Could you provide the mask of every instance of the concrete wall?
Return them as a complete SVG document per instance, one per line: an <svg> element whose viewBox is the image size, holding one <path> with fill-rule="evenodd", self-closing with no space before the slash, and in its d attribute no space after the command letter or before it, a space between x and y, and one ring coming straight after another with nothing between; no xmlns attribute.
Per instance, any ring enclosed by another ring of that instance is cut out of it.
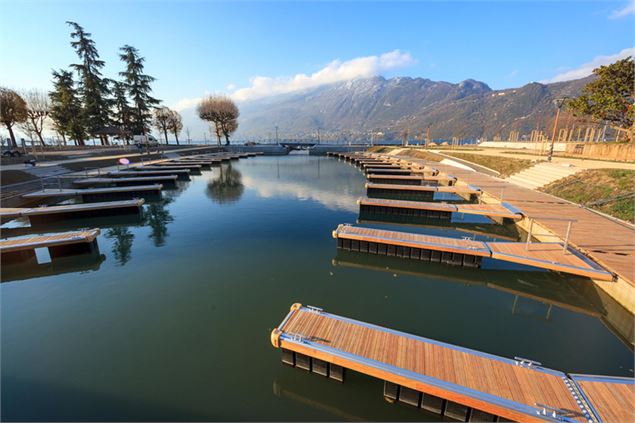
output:
<svg viewBox="0 0 635 423"><path fill-rule="evenodd" d="M265 155L286 155L290 152L287 148L277 145L256 145L252 146L238 145L231 145L229 146L223 146L223 150L229 152L261 152Z"/></svg>
<svg viewBox="0 0 635 423"><path fill-rule="evenodd" d="M566 149L566 154L571 156L578 157L609 160L628 161L630 162L635 161L635 144L631 143L626 144L608 143L568 143Z"/></svg>
<svg viewBox="0 0 635 423"><path fill-rule="evenodd" d="M309 155L326 155L327 152L346 152L363 151L367 150L368 146L357 146L335 145L326 145L320 144L322 145L317 145L309 149Z"/></svg>
<svg viewBox="0 0 635 423"><path fill-rule="evenodd" d="M518 142L490 141L486 141L479 144L478 143L478 147L491 148L511 149L526 150L530 150L533 152L548 151L549 147L549 143L529 142ZM565 152L567 147L567 143L554 143L554 152Z"/></svg>

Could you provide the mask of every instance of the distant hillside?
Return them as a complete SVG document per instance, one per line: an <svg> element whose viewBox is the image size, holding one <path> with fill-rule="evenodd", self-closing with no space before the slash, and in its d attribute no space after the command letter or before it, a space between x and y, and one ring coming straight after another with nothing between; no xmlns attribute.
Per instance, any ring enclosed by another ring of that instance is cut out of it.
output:
<svg viewBox="0 0 635 423"><path fill-rule="evenodd" d="M241 105L240 135L244 137L265 137L278 125L281 137L314 137L318 128L325 137L338 133L358 139L371 131L381 131L394 138L407 127L411 133L422 133L429 124L433 138L448 138L455 136L466 138L486 137L490 138L498 134L506 136L512 128L527 133L537 126L544 127L548 119L553 116L553 99L564 95L573 96L578 94L590 78L553 84L531 83L519 88L494 91L487 84L470 79L459 83L437 82L422 78L399 77L388 79L381 77L373 77L323 86L303 92L269 98Z"/></svg>

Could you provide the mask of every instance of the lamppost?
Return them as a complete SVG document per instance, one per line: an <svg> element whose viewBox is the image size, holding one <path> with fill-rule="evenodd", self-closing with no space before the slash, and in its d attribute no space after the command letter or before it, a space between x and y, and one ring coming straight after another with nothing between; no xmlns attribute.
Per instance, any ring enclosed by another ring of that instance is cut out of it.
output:
<svg viewBox="0 0 635 423"><path fill-rule="evenodd" d="M279 144L278 131L278 125L275 125L276 142L276 144Z"/></svg>
<svg viewBox="0 0 635 423"><path fill-rule="evenodd" d="M554 122L550 146L548 153L547 161L550 162L552 161L553 152L557 128L559 117L560 111L565 102L569 97L563 97L559 98L553 100L553 101L557 108L556 116Z"/></svg>

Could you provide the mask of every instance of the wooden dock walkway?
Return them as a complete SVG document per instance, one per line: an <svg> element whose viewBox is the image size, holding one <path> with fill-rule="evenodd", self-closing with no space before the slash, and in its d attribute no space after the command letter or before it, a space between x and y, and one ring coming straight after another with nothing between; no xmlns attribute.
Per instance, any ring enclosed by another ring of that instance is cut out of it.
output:
<svg viewBox="0 0 635 423"><path fill-rule="evenodd" d="M137 185L144 182L149 183L155 182L165 184L175 184L178 177L177 175L167 174L169 175L157 175L133 177L116 177L110 178L102 177L78 179L73 181L73 184L81 186L110 185L125 186Z"/></svg>
<svg viewBox="0 0 635 423"><path fill-rule="evenodd" d="M397 401L460 421L496 421L497 417L522 422L554 421L577 422L611 422L616 420L604 419L597 409L589 407L583 398L593 395L587 386L578 391L576 382L563 372L550 369L530 360L517 358L511 359L461 347L328 313L318 308L295 304L271 335L272 345L283 350L282 360L286 364L338 380L344 381L344 369L356 371L384 381L384 398L391 402ZM627 402L612 401L611 415L633 418L633 409L628 407L633 401L633 389L620 387L612 389L626 395ZM624 383L631 387L634 380L628 379Z"/></svg>
<svg viewBox="0 0 635 423"><path fill-rule="evenodd" d="M118 214L139 213L144 202L143 198L128 200L107 202L87 203L74 204L51 206L44 206L33 208L14 208L8 209L4 208L0 208L0 218L4 219L13 219L21 217L28 217L32 224L37 221L52 219L61 219L69 217L100 216L111 214Z"/></svg>
<svg viewBox="0 0 635 423"><path fill-rule="evenodd" d="M167 169L159 170L143 170L139 171L131 170L127 170L115 171L107 173L107 176L112 177L138 177L157 176L172 175L176 175L178 180L190 180L190 169L171 170ZM135 169L134 167L129 169Z"/></svg>
<svg viewBox="0 0 635 423"><path fill-rule="evenodd" d="M481 194L481 190L474 186L455 185L449 186L417 185L387 184L380 184L369 182L365 185L367 192L367 196L374 198L382 198L412 200L432 200L436 192L450 193L458 195L468 200L472 200Z"/></svg>
<svg viewBox="0 0 635 423"><path fill-rule="evenodd" d="M632 287L635 287L635 230L632 225L626 225L562 199L537 191L522 187L492 176L439 163L433 164L443 173L450 173L458 178L462 183L477 185L488 198L506 202L521 210L526 217L558 238L566 239L568 221L554 218L563 216L575 220L570 235L569 242L573 247L616 275ZM620 297L623 305L630 310L635 310L635 296L625 293L620 289L610 295ZM408 157L401 157L406 163L426 165L424 160Z"/></svg>
<svg viewBox="0 0 635 423"><path fill-rule="evenodd" d="M487 242L477 241L467 238L460 239L377 229L340 224L332 235L337 241L337 247L345 250L412 259L472 267L479 267L483 257L525 265L602 280L612 281L613 275L573 249L566 247L561 243Z"/></svg>
<svg viewBox="0 0 635 423"><path fill-rule="evenodd" d="M35 255L35 249L44 248L48 248L51 258L94 252L98 252L96 242L96 238L100 233L100 229L91 229L93 230L78 231L42 236L34 236L22 238L16 238L0 240L0 254L3 265L23 262L32 259Z"/></svg>
<svg viewBox="0 0 635 423"><path fill-rule="evenodd" d="M112 199L119 198L127 198L131 197L136 198L156 197L161 195L161 191L163 187L160 183L153 185L142 185L122 187L91 188L75 189L46 189L22 195L25 198L33 199L44 198L69 197L81 196L84 201L88 202L92 200L102 200L106 198Z"/></svg>
<svg viewBox="0 0 635 423"><path fill-rule="evenodd" d="M150 165L143 166L139 166L134 168L135 170L144 171L169 170L189 170L192 172L201 170L202 166L197 164L180 164L159 163Z"/></svg>
<svg viewBox="0 0 635 423"><path fill-rule="evenodd" d="M370 183L385 184L392 184L415 185L438 185L439 183L443 183L452 186L456 180L456 178L444 175L425 175L421 174L401 175L386 174L386 175L374 173L366 175Z"/></svg>
<svg viewBox="0 0 635 423"><path fill-rule="evenodd" d="M396 200L376 198L362 198L357 202L360 206L360 213L383 214L433 218L450 219L453 213L457 213L487 216L491 218L511 219L516 220L523 218L522 213L505 203L497 204L454 204L439 202L429 202Z"/></svg>

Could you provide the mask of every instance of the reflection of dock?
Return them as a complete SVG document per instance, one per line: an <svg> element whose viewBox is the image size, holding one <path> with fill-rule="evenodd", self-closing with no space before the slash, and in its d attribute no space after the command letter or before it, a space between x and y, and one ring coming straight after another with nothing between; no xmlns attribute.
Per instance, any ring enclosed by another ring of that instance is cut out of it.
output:
<svg viewBox="0 0 635 423"><path fill-rule="evenodd" d="M393 256L424 261L430 261L472 267L479 267L481 258L485 257L577 275L591 277L602 280L612 280L613 276L585 257L560 243L543 243L533 244L514 242L482 242L467 238L459 239L351 226L347 225L339 225L332 235L337 239L337 246L342 249L373 254Z"/></svg>
<svg viewBox="0 0 635 423"><path fill-rule="evenodd" d="M525 274L521 272L511 272L507 275L502 275L500 271L494 270L483 270L475 272L459 267L448 267L440 264L430 263L425 266L420 266L415 262L407 261L392 257L370 257L362 253L345 251L340 249L331 263L335 266L369 270L393 274L397 274L469 286L485 287L548 305L600 318L605 313L600 299L589 294L582 294L575 290L571 285L588 284L584 279L573 281L563 279L551 273L533 273L529 282L525 282L522 278Z"/></svg>
<svg viewBox="0 0 635 423"><path fill-rule="evenodd" d="M509 359L389 329L325 312L320 309L294 304L284 320L271 334L272 345L283 350L283 362L329 377L331 367L349 369L384 380L384 397L390 401L398 401L463 421L495 421L496 417L524 422L552 421L603 422L613 421L608 416L626 417L617 421L632 421L635 417L632 405L635 393L632 379L605 377L594 379L596 390L602 390L608 397L600 396L579 382L582 376L570 377L562 372L543 367L538 363L525 359ZM625 397L626 402L617 403L612 396Z"/></svg>
<svg viewBox="0 0 635 423"><path fill-rule="evenodd" d="M72 273L96 271L100 269L101 264L106 258L104 254L95 255L59 258L48 263L37 263L35 259L31 261L15 265L5 266L3 267L1 276L2 282L20 281L34 278L55 276Z"/></svg>

